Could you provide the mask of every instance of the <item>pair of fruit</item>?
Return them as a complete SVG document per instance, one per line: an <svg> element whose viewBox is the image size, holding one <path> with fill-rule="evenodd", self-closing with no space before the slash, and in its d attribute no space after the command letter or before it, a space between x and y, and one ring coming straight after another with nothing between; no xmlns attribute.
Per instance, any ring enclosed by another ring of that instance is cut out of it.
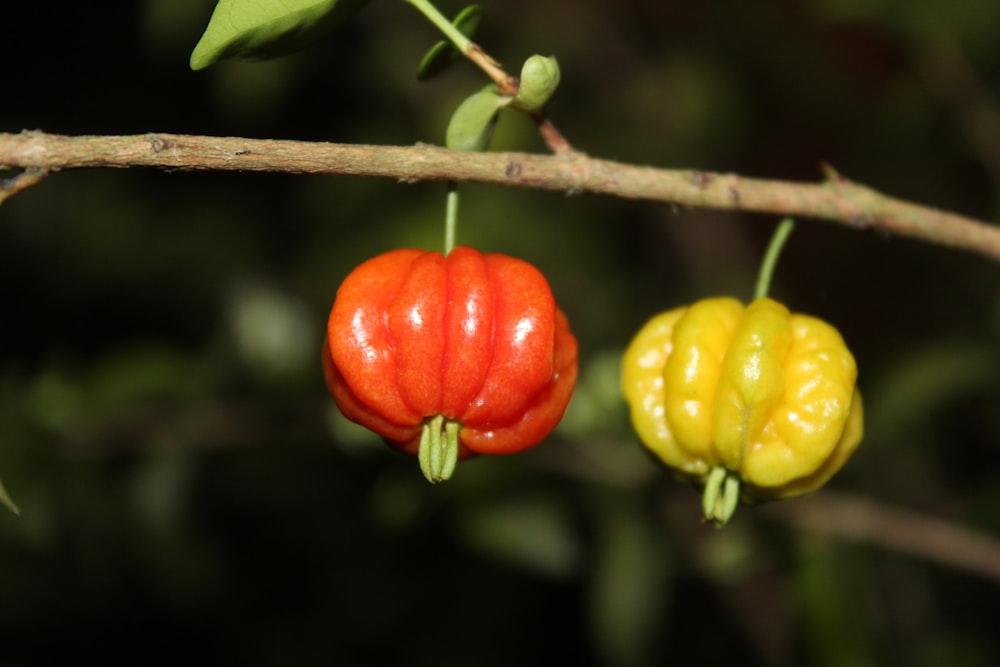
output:
<svg viewBox="0 0 1000 667"><path fill-rule="evenodd" d="M361 264L341 285L331 313L323 359L327 385L345 416L373 430L399 450L418 455L425 474L432 482L449 478L457 460L475 454L511 454L540 443L559 422L568 403L577 376L577 343L541 272L522 260L460 246L448 255L411 249L391 251ZM713 298L657 315L638 332L624 354L622 380L634 427L642 443L676 474L704 487L705 518L721 524L728 520L740 498L750 502L794 497L817 490L841 467L859 443L862 431L862 408L854 360L837 330L819 319L792 313L770 298L759 298L746 306L731 298Z"/></svg>

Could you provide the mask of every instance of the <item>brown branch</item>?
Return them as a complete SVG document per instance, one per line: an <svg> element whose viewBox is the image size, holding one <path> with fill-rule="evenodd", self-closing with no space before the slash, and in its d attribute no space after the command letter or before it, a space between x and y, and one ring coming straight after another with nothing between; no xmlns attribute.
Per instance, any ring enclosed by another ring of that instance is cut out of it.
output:
<svg viewBox="0 0 1000 667"><path fill-rule="evenodd" d="M815 533L872 544L1000 582L1000 539L973 531L951 522L888 506L872 501L824 490L816 495L785 503L776 503L755 508L758 515L786 522Z"/></svg>
<svg viewBox="0 0 1000 667"><path fill-rule="evenodd" d="M961 249L1000 261L1000 227L956 214L888 197L830 171L821 183L809 184L767 180L694 170L666 170L592 158L578 153L554 156L506 152L459 152L428 145L405 147L180 135L158 133L128 136L64 136L28 130L19 134L0 133L0 168L20 168L53 171L72 168L149 167L171 170L222 170L351 175L391 178L406 182L429 181L467 181L575 193L589 192L622 198L656 201L691 207L809 217L835 221L855 228L872 228L937 244Z"/></svg>

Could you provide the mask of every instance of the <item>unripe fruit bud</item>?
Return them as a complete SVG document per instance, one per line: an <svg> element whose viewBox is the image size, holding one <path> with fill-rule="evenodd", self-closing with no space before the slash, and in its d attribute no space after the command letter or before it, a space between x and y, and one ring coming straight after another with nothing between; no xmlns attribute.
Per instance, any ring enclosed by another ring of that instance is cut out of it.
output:
<svg viewBox="0 0 1000 667"><path fill-rule="evenodd" d="M519 90L513 101L514 106L529 113L535 113L542 110L554 94L560 81L560 71L556 58L534 55L527 59L522 68Z"/></svg>

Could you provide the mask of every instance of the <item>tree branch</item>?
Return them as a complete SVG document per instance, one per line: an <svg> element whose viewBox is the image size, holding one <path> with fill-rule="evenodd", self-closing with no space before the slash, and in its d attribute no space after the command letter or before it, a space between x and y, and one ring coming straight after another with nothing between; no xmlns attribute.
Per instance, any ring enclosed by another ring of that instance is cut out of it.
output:
<svg viewBox="0 0 1000 667"><path fill-rule="evenodd" d="M169 170L222 170L351 175L391 178L406 182L429 181L466 181L563 192L573 194L587 192L623 198L665 202L683 206L825 219L856 228L870 228L972 252L1000 262L1000 226L889 197L828 170L823 181L813 184L766 180L705 171L660 169L597 159L578 153L555 156L507 152L459 152L428 145L405 147L180 135L159 133L128 136L66 136L27 131L18 134L0 133L0 168L23 168L43 172L74 168L151 167Z"/></svg>
<svg viewBox="0 0 1000 667"><path fill-rule="evenodd" d="M834 492L828 489L818 494L786 503L774 503L756 508L760 516L782 521L815 533L872 544L991 579L1000 582L1000 540L987 534L974 531L952 522L881 504L877 502Z"/></svg>

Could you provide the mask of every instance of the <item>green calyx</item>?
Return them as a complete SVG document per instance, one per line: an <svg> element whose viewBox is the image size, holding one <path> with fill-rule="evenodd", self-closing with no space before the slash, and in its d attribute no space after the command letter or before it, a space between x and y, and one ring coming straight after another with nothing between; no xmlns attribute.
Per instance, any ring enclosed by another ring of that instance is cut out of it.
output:
<svg viewBox="0 0 1000 667"><path fill-rule="evenodd" d="M513 106L528 113L534 114L543 110L554 94L560 82L560 70L556 58L533 55L523 64L518 91L512 102Z"/></svg>
<svg viewBox="0 0 1000 667"><path fill-rule="evenodd" d="M418 453L418 458L421 470L428 481L432 484L448 480L454 472L458 459L459 444L458 435L460 423L446 419L440 414L423 423Z"/></svg>
<svg viewBox="0 0 1000 667"><path fill-rule="evenodd" d="M705 520L713 522L718 528L724 526L734 514L739 502L741 480L738 474L721 465L717 465L709 473L703 493L702 502L703 512Z"/></svg>

